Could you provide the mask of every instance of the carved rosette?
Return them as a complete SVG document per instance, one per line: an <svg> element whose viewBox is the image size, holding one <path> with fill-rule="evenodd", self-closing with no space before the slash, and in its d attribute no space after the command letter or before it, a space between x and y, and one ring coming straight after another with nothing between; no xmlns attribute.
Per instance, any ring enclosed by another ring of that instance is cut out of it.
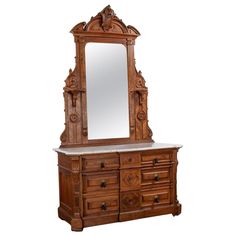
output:
<svg viewBox="0 0 236 236"><path fill-rule="evenodd" d="M146 119L146 113L144 111L140 111L139 113L138 111L137 117L140 121L141 119L141 121Z"/></svg>
<svg viewBox="0 0 236 236"><path fill-rule="evenodd" d="M80 119L79 115L75 113L71 114L70 115L70 121L73 123L75 123L79 121Z"/></svg>

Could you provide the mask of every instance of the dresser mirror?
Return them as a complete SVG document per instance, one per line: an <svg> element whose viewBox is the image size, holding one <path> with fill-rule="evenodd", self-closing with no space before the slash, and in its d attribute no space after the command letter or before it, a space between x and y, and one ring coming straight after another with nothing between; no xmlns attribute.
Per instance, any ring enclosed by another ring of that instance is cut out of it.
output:
<svg viewBox="0 0 236 236"><path fill-rule="evenodd" d="M152 137L152 132L148 125L147 102L147 98L148 90L141 72L136 69L134 56L135 40L140 34L138 30L132 26L126 26L115 14L111 7L107 6L87 23L83 22L76 25L71 31L74 37L76 49L76 64L74 70L70 69L64 89L65 107L65 128L61 136L61 147L73 147L90 146L114 144L128 144L153 142Z"/></svg>
<svg viewBox="0 0 236 236"><path fill-rule="evenodd" d="M88 140L119 138L129 137L129 124L128 89L127 55L125 46L121 44L103 43L88 43L85 48L86 79L87 97L87 111L88 133Z"/></svg>

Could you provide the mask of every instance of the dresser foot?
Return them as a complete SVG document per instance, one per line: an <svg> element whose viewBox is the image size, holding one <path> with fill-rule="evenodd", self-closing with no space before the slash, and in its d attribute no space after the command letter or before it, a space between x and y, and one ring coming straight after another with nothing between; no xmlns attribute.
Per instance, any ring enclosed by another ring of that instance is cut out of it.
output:
<svg viewBox="0 0 236 236"><path fill-rule="evenodd" d="M67 211L60 207L58 209L58 214L59 218L67 222L71 225L71 230L74 231L83 231L83 223L81 218L79 217L74 218L72 217L71 216Z"/></svg>
<svg viewBox="0 0 236 236"><path fill-rule="evenodd" d="M82 220L80 219L72 219L70 223L71 225L71 230L74 231L83 231Z"/></svg>
<svg viewBox="0 0 236 236"><path fill-rule="evenodd" d="M177 200L176 205L174 209L174 212L171 214L174 216L176 216L182 213L181 212L182 206L181 205Z"/></svg>

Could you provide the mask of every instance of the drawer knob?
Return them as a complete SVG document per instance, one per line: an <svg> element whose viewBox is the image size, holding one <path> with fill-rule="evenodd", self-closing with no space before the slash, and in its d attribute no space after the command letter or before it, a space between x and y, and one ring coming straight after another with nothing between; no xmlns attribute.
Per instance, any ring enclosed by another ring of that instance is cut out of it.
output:
<svg viewBox="0 0 236 236"><path fill-rule="evenodd" d="M157 194L154 198L154 202L157 203L159 203L160 199L158 195Z"/></svg>
<svg viewBox="0 0 236 236"><path fill-rule="evenodd" d="M154 158L153 161L154 166L155 165L158 164L159 161L158 158Z"/></svg>
<svg viewBox="0 0 236 236"><path fill-rule="evenodd" d="M161 180L160 179L159 175L155 174L154 176L154 180L157 181Z"/></svg>
<svg viewBox="0 0 236 236"><path fill-rule="evenodd" d="M105 188L107 185L106 181L104 180L102 180L100 186L103 188Z"/></svg>
<svg viewBox="0 0 236 236"><path fill-rule="evenodd" d="M107 208L107 206L105 202L104 201L101 205L101 209L104 210L108 209Z"/></svg>
<svg viewBox="0 0 236 236"><path fill-rule="evenodd" d="M100 166L101 168L105 168L105 163L103 162L101 162Z"/></svg>

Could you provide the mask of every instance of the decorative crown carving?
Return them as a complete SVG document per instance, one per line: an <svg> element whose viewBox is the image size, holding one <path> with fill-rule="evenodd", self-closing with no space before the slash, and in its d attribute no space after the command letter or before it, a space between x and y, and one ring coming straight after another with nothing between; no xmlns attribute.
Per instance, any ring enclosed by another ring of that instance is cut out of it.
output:
<svg viewBox="0 0 236 236"><path fill-rule="evenodd" d="M105 33L107 32L112 33L123 34L128 35L132 35L136 37L140 35L139 31L134 27L129 25L127 26L124 24L122 20L117 17L114 11L111 7L112 6L108 5L100 12L94 17L93 16L87 24L85 23L87 22L82 22L73 27L71 31L69 31L75 35L83 34L84 33L89 32L96 33L94 32Z"/></svg>
<svg viewBox="0 0 236 236"><path fill-rule="evenodd" d="M104 30L105 31L110 30L108 29L112 28L112 21L115 15L114 11L111 8L109 4L108 6L103 9L104 10L100 12L100 13L102 17L102 26Z"/></svg>

